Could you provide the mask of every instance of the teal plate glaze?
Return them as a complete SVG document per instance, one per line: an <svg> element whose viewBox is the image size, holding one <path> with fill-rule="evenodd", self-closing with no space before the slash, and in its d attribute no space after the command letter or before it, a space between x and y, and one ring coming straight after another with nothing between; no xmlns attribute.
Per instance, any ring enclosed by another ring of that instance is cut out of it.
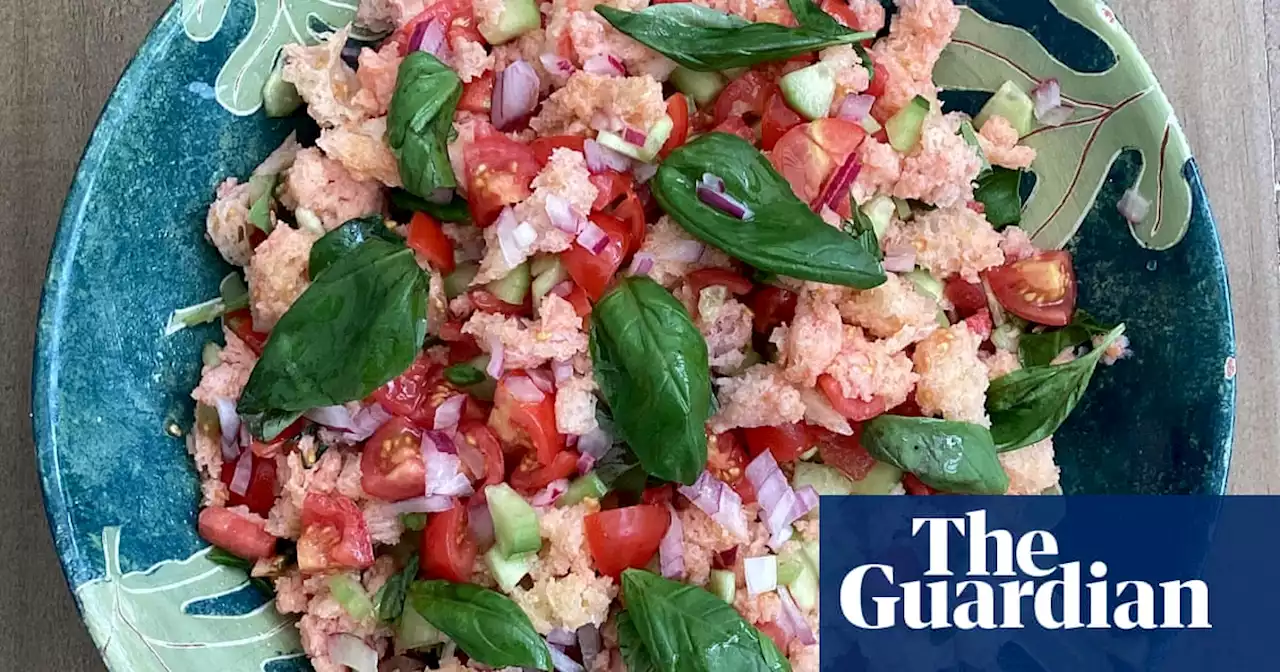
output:
<svg viewBox="0 0 1280 672"><path fill-rule="evenodd" d="M349 22L355 0L181 0L162 16L109 99L66 200L45 283L35 351L33 421L47 512L63 567L91 633L109 667L118 672L306 669L295 628L246 583L242 573L213 564L194 530L198 485L182 439L165 434L168 425L190 426L202 344L218 335L214 326L163 336L170 310L207 299L227 269L203 238L205 211L220 180L248 174L292 128L291 120L270 121L258 113L261 85L281 46ZM1223 255L1196 164L1163 91L1108 7L1095 0L969 0L957 36L935 71L949 108L973 111L1007 78L1029 87L1038 79L1057 77L1077 111L1068 124L1035 132L1027 142L1041 151L1023 223L1042 245L1069 248L1075 256L1083 307L1105 321L1126 321L1135 356L1097 375L1087 398L1055 438L1067 493L1222 493L1225 488L1234 419L1234 334ZM1132 227L1116 212L1117 199L1134 184L1156 203L1146 221Z"/></svg>

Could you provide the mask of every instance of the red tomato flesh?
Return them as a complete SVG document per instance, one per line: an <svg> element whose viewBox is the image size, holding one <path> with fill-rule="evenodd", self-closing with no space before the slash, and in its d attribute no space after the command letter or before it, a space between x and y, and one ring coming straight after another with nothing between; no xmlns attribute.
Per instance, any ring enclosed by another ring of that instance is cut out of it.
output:
<svg viewBox="0 0 1280 672"><path fill-rule="evenodd" d="M847 418L856 422L865 421L882 414L886 411L886 403L883 397L877 396L872 401L867 401L845 397L838 381L828 374L821 374L818 379L818 385L836 411Z"/></svg>
<svg viewBox="0 0 1280 672"><path fill-rule="evenodd" d="M489 419L489 426L500 439L507 444L532 448L540 465L551 465L554 459L565 447L564 437L557 429L553 394L545 394L539 402L524 402L515 398L508 389L507 382L516 376L525 376L525 371L516 370L508 373L499 381L494 398L494 407Z"/></svg>
<svg viewBox="0 0 1280 672"><path fill-rule="evenodd" d="M771 452L777 463L795 461L810 448L810 439L805 425L798 422L780 426L745 428L742 432L747 444L747 449L753 459L766 451Z"/></svg>
<svg viewBox="0 0 1280 672"><path fill-rule="evenodd" d="M664 158L676 148L684 144L689 135L689 104L687 98L681 93L676 93L667 99L667 114L674 124L670 135L659 152L659 156Z"/></svg>
<svg viewBox="0 0 1280 672"><path fill-rule="evenodd" d="M471 537L468 525L467 507L459 502L447 511L432 514L422 534L420 577L430 579L441 579L458 583L470 582L478 551L477 545Z"/></svg>
<svg viewBox="0 0 1280 672"><path fill-rule="evenodd" d="M250 482L243 496L228 490L227 506L232 507L244 505L255 514L266 516L274 504L276 479L276 462L274 458L261 456L254 454L252 458ZM234 477L237 460L224 460L219 479L229 487Z"/></svg>
<svg viewBox="0 0 1280 672"><path fill-rule="evenodd" d="M421 454L421 432L404 417L395 417L382 426L366 441L361 458L361 485L365 492L377 498L392 501L399 501L423 495L425 491L425 470Z"/></svg>
<svg viewBox="0 0 1280 672"><path fill-rule="evenodd" d="M453 243L445 234L439 222L425 212L416 212L410 220L407 245L426 260L430 265L444 275L452 273L455 268L455 260Z"/></svg>
<svg viewBox="0 0 1280 672"><path fill-rule="evenodd" d="M362 512L350 498L342 495L311 492L305 497L302 514L302 533L297 542L297 555L299 568L304 574L339 569L364 569L373 565L374 557L371 539Z"/></svg>
<svg viewBox="0 0 1280 672"><path fill-rule="evenodd" d="M670 513L664 506L653 504L642 504L629 507L603 511L587 516L584 521L588 545L597 568L601 573L616 578L627 568L642 568L652 559L670 522Z"/></svg>
<svg viewBox="0 0 1280 672"><path fill-rule="evenodd" d="M592 301L598 301L604 293L614 275L621 266L630 242L629 225L613 216L602 213L593 213L589 219L603 230L609 239L604 248L598 253L593 253L575 242L569 249L560 253L560 259L566 270L575 283L584 290Z"/></svg>
<svg viewBox="0 0 1280 672"><path fill-rule="evenodd" d="M770 334L775 327L785 323L790 323L794 318L798 298L795 292L772 286L767 285L759 288L750 296L747 303L753 314L753 325L755 332L763 334Z"/></svg>
<svg viewBox="0 0 1280 672"><path fill-rule="evenodd" d="M200 512L198 519L198 530L201 537L212 544L244 559L253 560L271 556L274 552L276 538L265 531L265 521L251 519L242 514L223 507L207 507Z"/></svg>
<svg viewBox="0 0 1280 672"><path fill-rule="evenodd" d="M570 477L576 470L580 454L572 450L565 450L556 454L549 465L542 467L534 456L526 456L511 475L509 481L511 486L518 491L529 494L535 493L548 485L553 481Z"/></svg>
<svg viewBox="0 0 1280 672"><path fill-rule="evenodd" d="M819 448L819 454L824 463L840 470L854 480L865 479L877 462L860 443L861 425L853 424L854 432L851 436L840 435L821 428L811 427L811 432Z"/></svg>
<svg viewBox="0 0 1280 672"><path fill-rule="evenodd" d="M541 168L530 147L500 134L492 134L478 138L464 148L464 162L467 175L469 207L475 224L482 227L492 224L505 206L517 203L531 195L530 183Z"/></svg>
<svg viewBox="0 0 1280 672"><path fill-rule="evenodd" d="M944 297L950 301L961 318L966 318L988 307L985 292L980 284L971 283L958 276L954 276L946 282L944 289Z"/></svg>
<svg viewBox="0 0 1280 672"><path fill-rule="evenodd" d="M485 472L474 477L483 476L483 485L490 485L502 482L504 475L504 458L501 446L489 428L482 423L474 420L462 421L459 427L462 438L462 442L458 447L459 452L468 449L473 449L479 452L483 459Z"/></svg>
<svg viewBox="0 0 1280 672"><path fill-rule="evenodd" d="M541 165L547 165L554 150L558 148L565 148L580 152L584 151L586 138L582 136L567 135L549 136L536 138L529 144L537 162Z"/></svg>
<svg viewBox="0 0 1280 672"><path fill-rule="evenodd" d="M1040 252L1034 256L983 272L984 276L997 300L1006 309L1018 316L1036 323L1051 326L1065 326L1069 324L1075 309L1077 287L1070 253L1062 250Z"/></svg>

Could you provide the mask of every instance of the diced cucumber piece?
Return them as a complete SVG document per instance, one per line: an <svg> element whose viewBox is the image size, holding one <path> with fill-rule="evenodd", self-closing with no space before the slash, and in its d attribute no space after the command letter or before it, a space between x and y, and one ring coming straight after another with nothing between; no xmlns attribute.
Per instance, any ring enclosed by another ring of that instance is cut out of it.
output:
<svg viewBox="0 0 1280 672"><path fill-rule="evenodd" d="M935 317L935 321L939 327L944 328L951 326L950 320L943 309L939 308Z"/></svg>
<svg viewBox="0 0 1280 672"><path fill-rule="evenodd" d="M559 507L568 507L590 498L598 500L608 493L608 489L604 482L593 471L574 480L555 504Z"/></svg>
<svg viewBox="0 0 1280 672"><path fill-rule="evenodd" d="M910 220L912 217L912 213L910 205L906 200L895 197L894 196L893 201L895 205L899 219L906 221Z"/></svg>
<svg viewBox="0 0 1280 672"><path fill-rule="evenodd" d="M942 300L944 288L942 283L931 275L928 270L916 269L902 276L911 281L915 286L917 290L938 302Z"/></svg>
<svg viewBox="0 0 1280 672"><path fill-rule="evenodd" d="M529 266L526 261L513 269L501 278L492 281L486 284L486 289L503 302L514 305L522 305L531 285Z"/></svg>
<svg viewBox="0 0 1280 672"><path fill-rule="evenodd" d="M885 129L892 147L900 153L906 153L910 151L919 143L924 122L931 108L930 102L922 96L917 96L885 123Z"/></svg>
<svg viewBox="0 0 1280 672"><path fill-rule="evenodd" d="M559 254L540 254L533 257L530 261L530 273L535 278L549 270L554 266L560 264Z"/></svg>
<svg viewBox="0 0 1280 672"><path fill-rule="evenodd" d="M711 593L728 603L732 605L736 596L736 578L734 572L730 570L717 569L711 571L708 584Z"/></svg>
<svg viewBox="0 0 1280 672"><path fill-rule="evenodd" d="M841 471L831 466L800 461L795 463L795 470L792 483L794 488L799 489L810 485L820 495L848 495L854 492L854 481Z"/></svg>
<svg viewBox="0 0 1280 672"><path fill-rule="evenodd" d="M452 299L467 292L472 281L478 273L479 265L473 262L465 262L457 265L454 272L444 277L443 283L447 298Z"/></svg>
<svg viewBox="0 0 1280 672"><path fill-rule="evenodd" d="M804 552L798 553L785 553L779 556L777 571L777 582L782 585L789 585L799 577L802 572L806 569L806 562L801 556Z"/></svg>
<svg viewBox="0 0 1280 672"><path fill-rule="evenodd" d="M489 27L482 24L478 26L480 32L488 43L495 46L503 44L512 40L527 32L539 28L541 24L541 17L536 0L503 0L503 9L496 26Z"/></svg>
<svg viewBox="0 0 1280 672"><path fill-rule="evenodd" d="M401 652L426 648L445 642L445 636L437 629L428 622L412 607L406 604L396 628L394 645L397 652Z"/></svg>
<svg viewBox="0 0 1280 672"><path fill-rule="evenodd" d="M331 594L353 620L358 621L363 621L371 617L374 612L374 604L359 581L345 574L338 574L330 577L327 582Z"/></svg>
<svg viewBox="0 0 1280 672"><path fill-rule="evenodd" d="M541 537L538 517L536 512L530 504L507 484L503 483L486 487L485 491L489 510L494 524L495 546L504 557L509 559L518 554L538 551L541 546Z"/></svg>
<svg viewBox="0 0 1280 672"><path fill-rule="evenodd" d="M558 255L553 257L553 261L550 266L545 266L542 271L533 273L532 290L535 303L539 301L557 285L570 277L569 276Z"/></svg>
<svg viewBox="0 0 1280 672"><path fill-rule="evenodd" d="M834 70L829 63L819 62L784 75L779 82L784 98L791 108L807 119L812 120L827 116L834 98L836 83Z"/></svg>
<svg viewBox="0 0 1280 672"><path fill-rule="evenodd" d="M268 117L284 117L290 115L300 107L303 102L295 86L291 83L284 81L282 76L283 62L283 57L281 57L268 75L262 90L264 111Z"/></svg>
<svg viewBox="0 0 1280 672"><path fill-rule="evenodd" d="M959 135L967 142L965 143L974 148L982 163L982 171L990 169L991 165L982 149L975 129L973 125L970 121L966 120L961 123L959 130Z"/></svg>
<svg viewBox="0 0 1280 672"><path fill-rule="evenodd" d="M820 557L820 544L819 540L815 539L814 540L803 542L802 548L813 567L816 573L820 567L819 561Z"/></svg>
<svg viewBox="0 0 1280 672"><path fill-rule="evenodd" d="M648 131L643 148L628 142L616 134L601 130L597 135L596 141L605 146L629 157L647 163L653 160L668 138L674 127L674 123L669 117L665 116Z"/></svg>
<svg viewBox="0 0 1280 672"><path fill-rule="evenodd" d="M901 483L903 472L898 468L878 461L865 478L854 482L854 491L850 494L859 495L883 495L888 494Z"/></svg>
<svg viewBox="0 0 1280 672"><path fill-rule="evenodd" d="M537 554L532 552L520 554L508 558L503 556L498 547L494 546L485 553L484 559L491 574L504 592L509 592L530 572Z"/></svg>
<svg viewBox="0 0 1280 672"><path fill-rule="evenodd" d="M878 240L882 240L897 210L894 200L887 196L879 195L860 207L862 211L871 221Z"/></svg>
<svg viewBox="0 0 1280 672"><path fill-rule="evenodd" d="M714 100L727 83L725 77L719 73L695 71L681 66L672 71L670 78L675 87L700 106L708 104Z"/></svg>
<svg viewBox="0 0 1280 672"><path fill-rule="evenodd" d="M1034 125L1034 114L1035 104L1028 94L1011 81L1006 81L985 105L974 119L973 124L979 131L992 116L1000 116L1007 119L1020 136L1025 135L1031 131Z"/></svg>
<svg viewBox="0 0 1280 672"><path fill-rule="evenodd" d="M792 581L787 582L792 598L800 609L807 611L815 609L818 603L819 583L816 569L805 562L800 564L800 571Z"/></svg>
<svg viewBox="0 0 1280 672"><path fill-rule="evenodd" d="M868 114L859 123L869 135L873 135L881 131L884 127L875 118Z"/></svg>

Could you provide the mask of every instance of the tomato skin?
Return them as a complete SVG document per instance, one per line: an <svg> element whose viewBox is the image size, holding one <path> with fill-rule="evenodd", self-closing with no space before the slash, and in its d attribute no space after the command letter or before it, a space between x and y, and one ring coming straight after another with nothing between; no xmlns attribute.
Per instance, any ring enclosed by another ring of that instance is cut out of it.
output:
<svg viewBox="0 0 1280 672"><path fill-rule="evenodd" d="M484 457L485 468L484 479L482 485L493 485L503 481L505 469L504 457L501 446L497 439L487 426L481 422L474 420L464 420L459 427L462 438L468 445L478 450Z"/></svg>
<svg viewBox="0 0 1280 672"><path fill-rule="evenodd" d="M586 138L582 136L566 135L538 137L529 144L537 162L544 167L550 160L551 155L556 148L565 148L580 152L584 152Z"/></svg>
<svg viewBox="0 0 1280 672"><path fill-rule="evenodd" d="M757 626L761 633L768 637L781 652L787 652L790 639L779 625L773 621Z"/></svg>
<svg viewBox="0 0 1280 672"><path fill-rule="evenodd" d="M724 286L732 295L744 295L752 292L753 286L750 280L738 273L729 270L718 268L708 268L694 271L686 276L685 281L695 296L704 288L714 286Z"/></svg>
<svg viewBox="0 0 1280 672"><path fill-rule="evenodd" d="M568 295L564 297L573 307L577 315L584 318L588 317L592 311L592 305L585 291L580 287L574 284Z"/></svg>
<svg viewBox="0 0 1280 672"><path fill-rule="evenodd" d="M999 303L1007 310L1020 317L1036 323L1051 326L1064 326L1069 325L1075 310L1077 288L1071 254L1062 250L1051 250L984 272L983 275Z"/></svg>
<svg viewBox="0 0 1280 672"><path fill-rule="evenodd" d="M846 27L856 30L862 30L858 25L858 18L849 5L842 0L822 0L820 7L821 10L834 18L837 22Z"/></svg>
<svg viewBox="0 0 1280 672"><path fill-rule="evenodd" d="M583 289L592 301L598 301L604 293L614 275L621 266L630 243L628 225L612 215L601 213L590 214L590 220L605 232L609 239L603 250L596 254L575 243L567 250L560 253L560 259L569 275L579 287Z"/></svg>
<svg viewBox="0 0 1280 672"><path fill-rule="evenodd" d="M528 302L519 305L506 303L487 290L477 289L468 292L468 296L477 310L483 312L495 313L512 316L532 316L532 303Z"/></svg>
<svg viewBox="0 0 1280 672"><path fill-rule="evenodd" d="M297 542L297 553L299 568L304 574L341 568L364 569L373 565L374 557L371 539L362 512L350 498L342 495L311 492L305 498L302 513L302 533Z"/></svg>
<svg viewBox="0 0 1280 672"><path fill-rule="evenodd" d="M540 167L530 147L497 133L477 138L463 150L465 168L467 175L469 208L476 225L482 227L492 225L504 207L520 202L531 195L530 183L539 171Z"/></svg>
<svg viewBox="0 0 1280 672"><path fill-rule="evenodd" d="M935 495L940 493L938 491L923 483L915 474L908 473L904 476L903 483L904 488L909 495Z"/></svg>
<svg viewBox="0 0 1280 672"><path fill-rule="evenodd" d="M421 432L404 417L394 417L375 432L365 443L361 457L361 486L365 492L377 498L395 502L423 495L425 491L425 469L421 455Z"/></svg>
<svg viewBox="0 0 1280 672"><path fill-rule="evenodd" d="M665 158L672 151L686 142L689 134L689 103L683 93L676 93L667 99L666 105L668 117L673 121L673 130L659 152L660 157Z"/></svg>
<svg viewBox="0 0 1280 672"><path fill-rule="evenodd" d="M455 37L462 37L485 45L485 40L476 27L471 3L464 0L443 0L428 5L425 10L413 18L389 40L399 46L402 55L406 53L407 47L418 24L435 19L443 21L446 25L446 39L451 44Z"/></svg>
<svg viewBox="0 0 1280 672"><path fill-rule="evenodd" d="M252 458L250 482L244 494L240 495L228 490L227 506L232 507L245 505L251 512L266 517L274 504L277 475L276 460L272 457L261 457L255 452ZM237 460L224 460L219 479L229 487L234 477Z"/></svg>
<svg viewBox="0 0 1280 672"><path fill-rule="evenodd" d="M965 319L964 322L969 330L979 337L983 342L990 338L994 327L992 318L988 309L984 308L971 316Z"/></svg>
<svg viewBox="0 0 1280 672"><path fill-rule="evenodd" d="M731 486L739 495L744 503L753 503L756 499L755 491L750 481L745 476L745 469L748 463L747 454L737 436L732 432L708 435L708 459L707 470L716 478Z"/></svg>
<svg viewBox="0 0 1280 672"><path fill-rule="evenodd" d="M445 234L439 222L425 212L416 212L411 219L406 244L418 254L425 258L433 268L446 275L452 272L456 268L453 243Z"/></svg>
<svg viewBox="0 0 1280 672"><path fill-rule="evenodd" d="M966 318L988 307L985 293L981 285L969 282L958 276L954 276L947 281L944 287L944 297L951 302L961 318Z"/></svg>
<svg viewBox="0 0 1280 672"><path fill-rule="evenodd" d="M757 333L768 334L777 326L786 323L790 323L794 318L798 297L796 293L785 289L768 285L759 288L751 294L747 303L753 314L753 328Z"/></svg>
<svg viewBox="0 0 1280 672"><path fill-rule="evenodd" d="M640 199L634 190L628 189L622 201L614 208L612 215L627 224L629 235L624 257L629 257L639 250L643 243L647 233L646 217L644 207Z"/></svg>
<svg viewBox="0 0 1280 672"><path fill-rule="evenodd" d="M873 60L873 75L867 89L863 93L876 98L881 97L885 92L890 76L889 72L885 66Z"/></svg>
<svg viewBox="0 0 1280 672"><path fill-rule="evenodd" d="M840 470L854 480L865 479L877 462L860 443L862 431L860 424L852 424L854 432L851 436L840 435L820 427L810 427L810 433L818 446L820 455L824 463Z"/></svg>
<svg viewBox="0 0 1280 672"><path fill-rule="evenodd" d="M773 149L781 138L790 130L803 122L803 118L788 106L779 92L772 95L769 100L762 120L761 133L761 149L767 151Z"/></svg>
<svg viewBox="0 0 1280 672"><path fill-rule="evenodd" d="M225 314L223 318L224 325L238 337L256 354L260 356L268 339L268 334L253 330L252 316L248 308L242 308Z"/></svg>
<svg viewBox="0 0 1280 672"><path fill-rule="evenodd" d="M605 172L591 175L588 180L597 188L597 195L591 206L593 211L604 211L633 189L633 178L628 174L610 170Z"/></svg>
<svg viewBox="0 0 1280 672"><path fill-rule="evenodd" d="M507 382L514 377L527 375L523 370L514 370L506 374L500 379L495 392L494 407L489 419L489 426L498 438L508 444L533 448L539 465L551 465L553 461L565 448L564 436L557 431L553 394L544 394L542 401L530 403L517 400L508 389Z"/></svg>
<svg viewBox="0 0 1280 672"><path fill-rule="evenodd" d="M728 84L719 94L713 104L714 124L719 125L733 117L743 121L750 114L753 120L762 117L770 96L777 90L777 86L767 74L758 70L751 70Z"/></svg>
<svg viewBox="0 0 1280 672"><path fill-rule="evenodd" d="M528 494L534 493L544 488L553 481L570 477L577 470L577 463L580 456L575 450L563 450L555 455L550 464L545 466L540 466L536 458L527 455L509 477L510 486L518 491Z"/></svg>
<svg viewBox="0 0 1280 672"><path fill-rule="evenodd" d="M198 532L204 540L237 556L249 560L255 560L273 555L277 539L265 531L265 521L255 521L242 514L223 507L210 506L202 509L198 517Z"/></svg>
<svg viewBox="0 0 1280 672"><path fill-rule="evenodd" d="M643 568L655 554L670 523L670 512L663 506L655 504L642 504L634 506L603 511L586 516L584 524L588 545L597 568L601 573L616 578L627 568Z"/></svg>
<svg viewBox="0 0 1280 672"><path fill-rule="evenodd" d="M374 391L373 396L392 415L407 418L422 427L433 427L436 408L451 396L462 393L444 379L443 365L431 360L424 351L406 372Z"/></svg>
<svg viewBox="0 0 1280 672"><path fill-rule="evenodd" d="M780 426L745 428L741 431L752 459L767 451L771 452L778 463L794 461L810 449L811 444L806 425L798 422Z"/></svg>
<svg viewBox="0 0 1280 672"><path fill-rule="evenodd" d="M480 77L463 84L462 95L457 106L461 110L482 114L489 114L491 110L492 97L495 81L495 76L492 70L488 70Z"/></svg>
<svg viewBox="0 0 1280 672"><path fill-rule="evenodd" d="M852 421L859 422L865 421L882 414L886 411L886 403L883 397L877 396L870 402L859 399L852 399L845 397L838 381L828 374L821 374L818 379L818 385L834 408L839 413Z"/></svg>
<svg viewBox="0 0 1280 672"><path fill-rule="evenodd" d="M713 128L713 132L720 132L735 135L753 144L757 143L757 138L753 129L740 117L732 117L720 123Z"/></svg>
<svg viewBox="0 0 1280 672"><path fill-rule="evenodd" d="M452 509L430 515L427 525L422 532L420 577L428 579L441 579L458 583L470 582L479 549L469 533L467 507L461 503L456 503Z"/></svg>

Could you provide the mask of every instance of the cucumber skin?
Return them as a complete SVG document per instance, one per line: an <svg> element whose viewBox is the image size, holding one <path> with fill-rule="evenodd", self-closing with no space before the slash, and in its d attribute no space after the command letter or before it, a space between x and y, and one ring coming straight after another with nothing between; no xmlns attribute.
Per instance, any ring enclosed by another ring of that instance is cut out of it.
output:
<svg viewBox="0 0 1280 672"><path fill-rule="evenodd" d="M720 73L695 71L679 66L672 72L670 79L677 89L688 96L699 106L706 105L714 101L727 84L726 79Z"/></svg>
<svg viewBox="0 0 1280 672"><path fill-rule="evenodd" d="M526 500L504 483L490 486L485 489L489 509L495 528L495 547L507 559L519 554L538 551L541 547L541 536L537 513Z"/></svg>
<svg viewBox="0 0 1280 672"><path fill-rule="evenodd" d="M1020 136L1024 136L1031 131L1035 124L1034 111L1035 104L1027 94L1011 81L1006 81L983 107L973 121L973 126L980 131L987 120L996 115L1004 117L1014 128Z"/></svg>
<svg viewBox="0 0 1280 672"><path fill-rule="evenodd" d="M890 141L891 146L897 151L904 154L912 150L920 141L924 122L931 108L931 103L922 96L917 96L885 123L885 129Z"/></svg>
<svg viewBox="0 0 1280 672"><path fill-rule="evenodd" d="M788 105L806 119L811 120L826 117L830 110L836 89L835 74L830 65L820 62L792 72L782 77L779 86Z"/></svg>

